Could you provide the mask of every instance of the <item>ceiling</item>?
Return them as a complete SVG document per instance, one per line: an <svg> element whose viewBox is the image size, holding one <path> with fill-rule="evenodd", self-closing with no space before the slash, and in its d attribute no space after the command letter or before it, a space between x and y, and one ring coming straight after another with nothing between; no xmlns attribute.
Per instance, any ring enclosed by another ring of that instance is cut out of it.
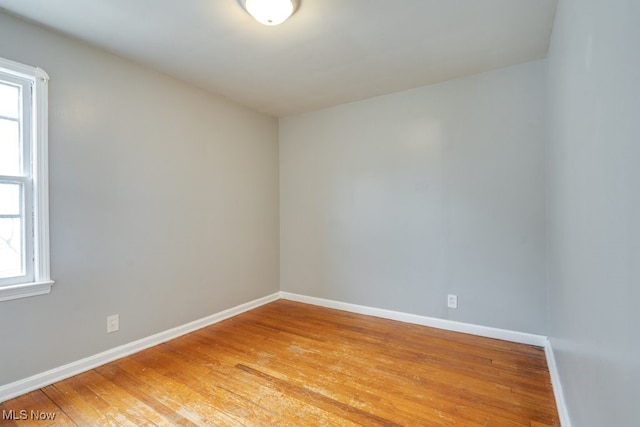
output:
<svg viewBox="0 0 640 427"><path fill-rule="evenodd" d="M253 20L235 0L0 0L0 8L96 45L267 114L281 116L294 114L412 88L545 57L548 47L557 0L302 0L299 9L288 21L277 27L266 27Z"/></svg>

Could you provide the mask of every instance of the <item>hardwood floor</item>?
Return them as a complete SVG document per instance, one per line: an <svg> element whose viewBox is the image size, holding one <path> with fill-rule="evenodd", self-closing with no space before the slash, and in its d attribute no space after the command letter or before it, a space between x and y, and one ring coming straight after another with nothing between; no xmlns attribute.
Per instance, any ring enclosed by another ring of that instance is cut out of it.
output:
<svg viewBox="0 0 640 427"><path fill-rule="evenodd" d="M27 420L0 420L2 426L52 425L107 426L235 425L294 426L321 425L340 426L359 425L410 426L560 426L544 354L541 348L466 335L287 301L280 300L222 322L1 404L2 413ZM35 420L51 413L55 413L55 420Z"/></svg>

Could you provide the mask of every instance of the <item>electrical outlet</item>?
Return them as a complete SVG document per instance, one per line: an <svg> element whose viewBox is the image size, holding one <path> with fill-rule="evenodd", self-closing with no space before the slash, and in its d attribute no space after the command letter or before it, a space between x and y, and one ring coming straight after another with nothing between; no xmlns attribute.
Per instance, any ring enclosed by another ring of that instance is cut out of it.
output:
<svg viewBox="0 0 640 427"><path fill-rule="evenodd" d="M116 315L108 316L107 319L107 333L110 333L115 332L119 330L119 316L117 313Z"/></svg>
<svg viewBox="0 0 640 427"><path fill-rule="evenodd" d="M457 299L457 295L448 294L447 301L448 308L457 309L457 305L458 303Z"/></svg>

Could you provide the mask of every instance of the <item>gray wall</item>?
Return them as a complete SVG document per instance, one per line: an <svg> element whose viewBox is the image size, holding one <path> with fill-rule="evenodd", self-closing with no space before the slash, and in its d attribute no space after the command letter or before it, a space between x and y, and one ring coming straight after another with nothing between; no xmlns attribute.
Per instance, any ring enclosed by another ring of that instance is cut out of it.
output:
<svg viewBox="0 0 640 427"><path fill-rule="evenodd" d="M549 331L572 421L575 426L630 426L639 424L638 405L640 401L640 313L640 149L640 2L633 0L560 0L549 55L550 140L549 149Z"/></svg>
<svg viewBox="0 0 640 427"><path fill-rule="evenodd" d="M50 295L0 303L0 384L5 384L278 291L278 120L261 115L109 54L0 13L0 53L2 57L42 67L50 74L50 180L52 277L57 281ZM120 313L121 332L106 335L106 315Z"/></svg>
<svg viewBox="0 0 640 427"><path fill-rule="evenodd" d="M281 288L285 291L394 310L546 335L545 200L544 169L545 61L539 61L391 95L281 119L280 124L281 259ZM459 309L446 309L446 294L458 294Z"/></svg>
<svg viewBox="0 0 640 427"><path fill-rule="evenodd" d="M635 425L640 379L640 339L637 331L640 273L640 84L640 3L631 1L560 0L548 62L548 100L545 96L545 62L537 62L280 120L282 290L532 333L550 334L574 426ZM8 383L184 323L278 290L278 122L89 46L0 13L0 56L43 67L50 75L50 141L52 274L56 282L52 294L0 304L0 384ZM106 335L105 317L115 313L121 314L121 332ZM445 294L458 293L461 307L455 311L445 309ZM548 198L548 240L544 239L545 178ZM546 164L544 147L546 106L550 122ZM548 248L548 295L545 286L545 244Z"/></svg>

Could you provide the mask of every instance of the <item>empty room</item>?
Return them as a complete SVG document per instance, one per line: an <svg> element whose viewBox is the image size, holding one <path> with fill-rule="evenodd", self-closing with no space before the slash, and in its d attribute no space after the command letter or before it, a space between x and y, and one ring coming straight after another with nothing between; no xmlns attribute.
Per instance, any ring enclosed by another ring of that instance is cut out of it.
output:
<svg viewBox="0 0 640 427"><path fill-rule="evenodd" d="M640 3L635 0L91 0L0 0L0 426L276 425L281 426L350 425L591 427L639 425L640 381L640 135Z"/></svg>

